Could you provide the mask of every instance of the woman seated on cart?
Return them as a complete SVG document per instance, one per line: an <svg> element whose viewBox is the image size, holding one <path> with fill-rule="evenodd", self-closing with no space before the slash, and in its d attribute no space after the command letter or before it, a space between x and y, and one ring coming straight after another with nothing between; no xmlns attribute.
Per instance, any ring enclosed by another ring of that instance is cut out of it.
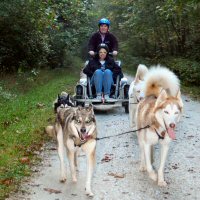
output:
<svg viewBox="0 0 200 200"><path fill-rule="evenodd" d="M109 56L109 50L107 45L103 43L99 45L97 49L97 53L94 59L89 60L89 61L88 65L84 68L83 72L89 77L91 78L91 83L92 87L94 84L96 91L96 99L101 101L104 96L105 101L107 100L111 100L110 95L111 90L111 86L113 85L118 74L122 77L123 77L121 70L121 69L115 62L113 58Z"/></svg>

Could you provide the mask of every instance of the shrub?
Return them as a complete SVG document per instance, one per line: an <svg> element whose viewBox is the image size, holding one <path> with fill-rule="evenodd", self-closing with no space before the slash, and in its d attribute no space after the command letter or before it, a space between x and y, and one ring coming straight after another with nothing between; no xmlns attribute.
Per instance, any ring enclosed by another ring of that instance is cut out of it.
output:
<svg viewBox="0 0 200 200"><path fill-rule="evenodd" d="M165 59L160 63L163 63L168 67L173 70L176 74L186 86L192 85L196 86L200 86L200 63L196 61L189 60L185 58L167 58L169 59Z"/></svg>

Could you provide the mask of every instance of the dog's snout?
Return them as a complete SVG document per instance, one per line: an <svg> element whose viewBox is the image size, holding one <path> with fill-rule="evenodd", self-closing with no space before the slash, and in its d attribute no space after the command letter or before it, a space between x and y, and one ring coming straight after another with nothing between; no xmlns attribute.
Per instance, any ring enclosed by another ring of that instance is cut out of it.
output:
<svg viewBox="0 0 200 200"><path fill-rule="evenodd" d="M84 127L81 128L81 133L86 133L86 128Z"/></svg>
<svg viewBox="0 0 200 200"><path fill-rule="evenodd" d="M174 123L170 123L169 127L170 125L170 128L174 128L173 129L175 128L175 124Z"/></svg>

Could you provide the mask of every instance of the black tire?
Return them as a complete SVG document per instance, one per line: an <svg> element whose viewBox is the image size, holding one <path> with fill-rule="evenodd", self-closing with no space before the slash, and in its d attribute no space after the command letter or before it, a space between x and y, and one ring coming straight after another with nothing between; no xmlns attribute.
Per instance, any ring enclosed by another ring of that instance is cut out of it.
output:
<svg viewBox="0 0 200 200"><path fill-rule="evenodd" d="M80 102L76 101L76 107L80 106L84 107L85 105L85 103L84 102Z"/></svg>
<svg viewBox="0 0 200 200"><path fill-rule="evenodd" d="M127 99L129 98L128 93L130 85L126 84L125 86L124 84L124 98Z"/></svg>
<svg viewBox="0 0 200 200"><path fill-rule="evenodd" d="M125 111L125 113L129 113L129 107L128 103L124 105Z"/></svg>
<svg viewBox="0 0 200 200"><path fill-rule="evenodd" d="M76 98L78 99L82 99L83 91L83 89L81 85L77 85L76 88Z"/></svg>

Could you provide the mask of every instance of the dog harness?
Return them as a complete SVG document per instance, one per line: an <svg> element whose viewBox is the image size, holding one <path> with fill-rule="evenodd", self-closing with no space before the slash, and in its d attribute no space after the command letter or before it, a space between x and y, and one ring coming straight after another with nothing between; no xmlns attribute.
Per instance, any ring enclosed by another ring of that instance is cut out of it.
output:
<svg viewBox="0 0 200 200"><path fill-rule="evenodd" d="M163 140L164 139L165 131L161 132L161 135L158 133L156 129L154 129L158 137L158 138Z"/></svg>
<svg viewBox="0 0 200 200"><path fill-rule="evenodd" d="M71 136L71 138L74 142L74 146L77 147L77 146L80 147L88 141L88 140L94 138L90 135L86 138L88 139L83 140L82 141L80 137L78 138L74 137L76 136Z"/></svg>

